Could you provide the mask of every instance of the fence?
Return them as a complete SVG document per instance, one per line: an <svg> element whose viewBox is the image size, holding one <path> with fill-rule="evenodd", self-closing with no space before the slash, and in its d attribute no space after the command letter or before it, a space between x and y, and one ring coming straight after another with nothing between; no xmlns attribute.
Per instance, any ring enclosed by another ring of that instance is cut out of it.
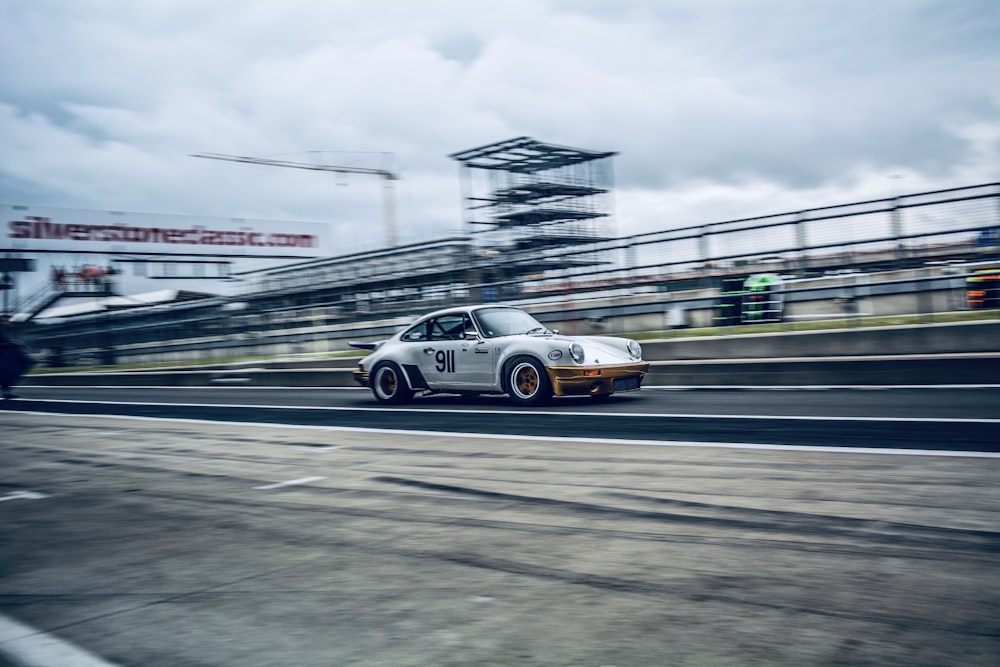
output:
<svg viewBox="0 0 1000 667"><path fill-rule="evenodd" d="M718 286L724 277L737 273L780 273L804 277L848 270L885 270L924 266L932 263L996 261L1000 258L1000 183L993 183L723 222L633 236L568 251L564 249L548 252L564 263L575 256L591 256L601 250L609 260L604 266L560 269L514 283L525 293L578 292L615 285L641 286L645 284Z"/></svg>
<svg viewBox="0 0 1000 667"><path fill-rule="evenodd" d="M702 225L557 248L498 247L467 239L454 239L448 264L411 272L404 257L358 256L354 259L337 259L337 268L283 269L284 285L276 289L246 292L241 299L254 302L257 312L275 312L320 307L335 308L345 317L414 312L463 303L519 300L544 297L583 298L619 289L629 293L722 287L726 280L755 273L775 273L799 279L849 271L881 271L956 263L997 262L1000 257L1000 182Z"/></svg>

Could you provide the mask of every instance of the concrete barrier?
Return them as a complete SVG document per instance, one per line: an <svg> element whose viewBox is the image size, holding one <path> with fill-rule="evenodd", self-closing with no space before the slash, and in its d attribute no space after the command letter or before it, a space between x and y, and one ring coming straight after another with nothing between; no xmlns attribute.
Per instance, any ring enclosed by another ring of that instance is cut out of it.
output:
<svg viewBox="0 0 1000 667"><path fill-rule="evenodd" d="M786 386L887 385L965 385L1000 384L1000 354L975 353L958 355L908 355L785 359L679 360L654 362L644 384L650 386ZM356 387L350 368L296 369L274 369L254 368L230 373L211 371L168 371L137 373L119 372L49 374L26 377L23 385L72 386L160 386L183 387L232 386L274 387Z"/></svg>
<svg viewBox="0 0 1000 667"><path fill-rule="evenodd" d="M276 387L280 386L327 387L355 386L351 368L310 368L288 369L248 368L240 371L180 370L147 371L143 372L113 371L38 374L25 377L20 384L24 386L124 386L128 387L151 386L176 387L239 386Z"/></svg>
<svg viewBox="0 0 1000 667"><path fill-rule="evenodd" d="M644 358L652 361L667 360L790 358L914 354L956 354L974 352L1000 352L1000 321L975 321L966 322L884 327L861 328L684 338L642 342Z"/></svg>
<svg viewBox="0 0 1000 667"><path fill-rule="evenodd" d="M654 362L645 384L661 386L872 386L896 385L903 386L1000 384L1000 354L981 353L964 355L909 355L819 358L805 359L756 359L700 361L683 360Z"/></svg>
<svg viewBox="0 0 1000 667"><path fill-rule="evenodd" d="M682 338L643 342L644 358L653 363L646 385L670 386L903 385L1000 384L1000 321L944 324L694 338ZM351 373L358 357L333 359L275 360L261 363L148 371L107 371L87 373L51 373L28 376L21 384L28 385L88 386L101 385L130 386L266 386L338 387L355 386Z"/></svg>

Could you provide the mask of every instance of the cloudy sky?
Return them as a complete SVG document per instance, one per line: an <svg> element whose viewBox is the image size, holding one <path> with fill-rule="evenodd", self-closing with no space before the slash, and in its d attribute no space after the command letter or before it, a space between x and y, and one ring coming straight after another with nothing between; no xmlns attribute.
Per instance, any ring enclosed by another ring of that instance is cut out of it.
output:
<svg viewBox="0 0 1000 667"><path fill-rule="evenodd" d="M190 153L208 152L391 169L400 172L398 214L401 240L423 240L462 229L458 165L448 154L518 136L587 149L615 151L615 227L623 235L908 192L1000 181L1000 2L991 0L321 0L6 0L0 7L0 204L328 222L337 241L335 253L382 244L380 179L195 159Z"/></svg>

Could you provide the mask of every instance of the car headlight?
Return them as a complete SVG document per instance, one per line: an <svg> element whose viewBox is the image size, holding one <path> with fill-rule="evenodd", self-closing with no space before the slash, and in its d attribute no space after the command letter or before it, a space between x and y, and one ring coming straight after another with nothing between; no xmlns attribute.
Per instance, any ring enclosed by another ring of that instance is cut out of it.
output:
<svg viewBox="0 0 1000 667"><path fill-rule="evenodd" d="M579 363L583 363L585 356L584 350L582 346L578 343L573 342L570 346L570 354L574 362Z"/></svg>
<svg viewBox="0 0 1000 667"><path fill-rule="evenodd" d="M633 359L640 360L642 357L642 352L641 347L639 343L633 340L629 340L627 345L629 354Z"/></svg>

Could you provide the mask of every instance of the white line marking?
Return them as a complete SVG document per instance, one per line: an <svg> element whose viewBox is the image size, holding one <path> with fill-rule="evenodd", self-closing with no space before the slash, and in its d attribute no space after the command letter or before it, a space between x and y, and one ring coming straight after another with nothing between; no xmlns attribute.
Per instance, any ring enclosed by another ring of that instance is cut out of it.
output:
<svg viewBox="0 0 1000 667"><path fill-rule="evenodd" d="M307 477L298 479L266 485L254 487L255 489L264 490L276 489L290 486L307 484L313 482L325 479L325 477Z"/></svg>
<svg viewBox="0 0 1000 667"><path fill-rule="evenodd" d="M764 391L800 391L804 390L817 391L846 390L893 390L902 389L906 390L923 389L945 390L950 389L993 389L1000 388L1000 384L925 384L921 385L784 385L780 386L770 385L643 385L641 390L679 390L683 391L700 390L741 390Z"/></svg>
<svg viewBox="0 0 1000 667"><path fill-rule="evenodd" d="M3 615L0 615L0 655L6 655L17 664L27 667L116 667L112 664L83 649Z"/></svg>
<svg viewBox="0 0 1000 667"><path fill-rule="evenodd" d="M278 385L272 386L249 386L215 387L210 385L192 386L135 385L67 385L21 384L18 388L25 387L48 389L152 389L191 391L196 390L218 391L221 389L228 390L255 390L259 391L280 390L330 391L370 392L368 388L360 387L302 386L289 385L285 386Z"/></svg>
<svg viewBox="0 0 1000 667"><path fill-rule="evenodd" d="M1000 388L1000 384L990 383L988 384L932 384L908 385L728 385L643 385L642 390L749 390L772 391L826 390L861 390L878 389L882 390L903 389L934 389L938 390ZM101 389L137 389L182 390L188 392L195 390L217 391L223 388L210 385L194 386L130 385L59 385L29 384L20 386L27 388L58 389L90 388ZM267 391L274 390L370 392L366 387L356 387L274 385L276 386L226 386L225 390Z"/></svg>
<svg viewBox="0 0 1000 667"><path fill-rule="evenodd" d="M892 417L816 416L738 414L682 413L649 413L527 410L485 410L434 408L343 407L339 406L303 406L259 404L192 403L77 400L36 399L36 402L102 405L119 405L165 407L212 408L249 408L339 412L412 413L441 414L537 415L592 417L621 417L638 419L661 418L688 419L731 419L809 421L828 421L942 423L1000 424L1000 419ZM28 411L10 411L24 413Z"/></svg>
<svg viewBox="0 0 1000 667"><path fill-rule="evenodd" d="M35 492L27 491L18 491L14 492L10 492L0 498L0 502L19 499L43 499L48 497L47 495Z"/></svg>
<svg viewBox="0 0 1000 667"><path fill-rule="evenodd" d="M711 442L610 439L523 435L463 433L450 432L352 427L283 424L180 418L170 418L116 415L81 415L73 413L63 413L28 411L16 411L20 414L31 414L41 416L59 415L63 416L128 420L236 426L250 426L259 428L292 429L395 435L411 435L473 439L515 440L537 442L541 440L552 442L670 447L716 448L812 452L857 453L893 455L974 458L1000 458L1000 453L994 452L850 447Z"/></svg>

